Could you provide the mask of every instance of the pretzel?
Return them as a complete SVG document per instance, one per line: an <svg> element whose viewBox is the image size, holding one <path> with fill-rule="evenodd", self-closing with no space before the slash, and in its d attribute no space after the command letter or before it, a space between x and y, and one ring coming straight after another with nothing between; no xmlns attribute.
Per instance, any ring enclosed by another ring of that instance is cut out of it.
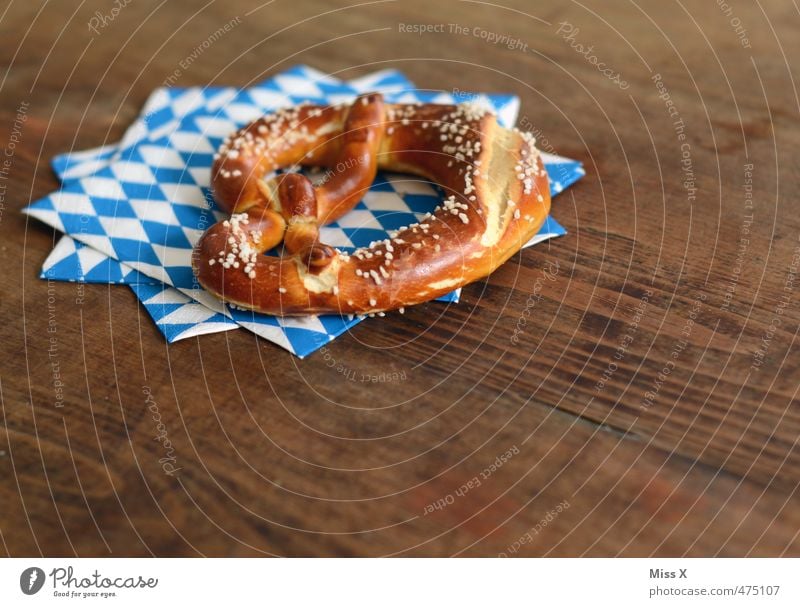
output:
<svg viewBox="0 0 800 607"><path fill-rule="evenodd" d="M208 229L198 242L193 253L193 268L200 283L216 296L239 307L278 316L326 313L375 314L428 301L490 274L536 234L550 210L548 178L531 134L500 127L494 115L475 104L387 104L378 93L358 97L351 105L322 106L303 104L263 117L233 134L221 145L212 169L212 189L218 205L232 216ZM390 237L348 254L319 241L320 226L341 217L363 197L379 169L410 174L435 182L445 191L445 201L420 221L392 233ZM296 166L327 168L323 181L316 184L297 172L264 178L278 170ZM279 257L262 254L283 242L285 255Z"/></svg>

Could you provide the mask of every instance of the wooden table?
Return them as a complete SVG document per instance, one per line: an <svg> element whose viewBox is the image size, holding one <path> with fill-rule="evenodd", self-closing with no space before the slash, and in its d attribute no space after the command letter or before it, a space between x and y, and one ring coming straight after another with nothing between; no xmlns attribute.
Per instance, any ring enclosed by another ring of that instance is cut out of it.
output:
<svg viewBox="0 0 800 607"><path fill-rule="evenodd" d="M12 153L2 184L2 404L0 546L10 555L672 555L800 555L800 473L797 334L800 327L798 110L799 15L790 2L735 3L635 2L619 3L390 1L336 8L327 2L215 2L189 13L183 4L136 0L112 15L109 2L88 2L73 12L62 5L14 2L1 19L0 47L11 68L3 72L0 144ZM45 282L37 274L58 234L19 213L24 205L58 186L47 162L56 153L117 141L149 93L179 70L173 85L246 85L300 62L347 79L386 67L400 68L420 87L514 93L521 98L520 124L538 132L541 147L585 162L587 177L554 201L553 213L569 235L517 255L490 277L465 289L461 305L426 304L360 325L322 351L302 361L242 330L166 344L128 288ZM205 47L203 42L233 20L230 30Z"/></svg>

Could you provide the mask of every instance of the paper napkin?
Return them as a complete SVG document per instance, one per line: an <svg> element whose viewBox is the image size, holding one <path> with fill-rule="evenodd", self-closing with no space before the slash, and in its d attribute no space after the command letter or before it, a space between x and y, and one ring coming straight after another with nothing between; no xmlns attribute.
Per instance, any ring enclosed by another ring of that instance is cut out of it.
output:
<svg viewBox="0 0 800 607"><path fill-rule="evenodd" d="M125 264L66 235L59 241L43 265L41 278L74 282L128 284L170 343L193 336L239 328L236 321L193 300L179 291L142 274ZM52 166L57 176L64 182L88 176L107 167L126 148L149 137L156 137L177 127L181 119L197 111L214 112L222 104L233 99L239 91L234 88L179 88L164 87L155 90L148 99L139 117L128 129L119 143L100 147L89 150L58 155L52 159ZM371 91L392 92L407 90L414 87L398 70L386 69L348 81L346 87L353 95ZM296 66L272 79L278 87L296 88L298 79L338 86L345 86L341 81L307 66Z"/></svg>
<svg viewBox="0 0 800 607"><path fill-rule="evenodd" d="M171 321L158 324L169 340L206 331L195 326L210 321L209 330L219 330L233 321L303 357L358 322L337 316L284 319L228 309L194 283L189 262L192 246L207 227L220 218L207 187L212 154L224 136L260 114L305 100L321 104L352 99L358 91L328 77L308 77L307 68L295 68L294 73L284 74L255 87L232 95L228 89L209 89L207 103L199 102L203 88L189 96L191 110L183 117L175 117L175 109L148 109L143 121L118 149L103 148L80 157L72 155L54 160L54 167L66 179L63 189L29 206L27 212L77 239L88 247L60 243L46 272L49 277L99 278L107 273L110 280L139 281L135 290L154 317ZM364 245L385 237L386 231L415 221L439 203L439 195L429 184L403 176L381 175L356 209L323 231L323 240L345 249ZM584 175L578 162L552 157L545 158L554 195ZM507 126L513 124L519 104L515 97L479 95L475 99L492 107ZM390 102L458 102L446 93L410 90L384 93ZM101 260L85 273L81 258L93 256L95 251L123 262L127 267L112 268L114 262ZM185 305L200 310L204 304L217 318L175 314ZM542 238L564 232L558 225L550 221ZM155 315L147 302L167 312ZM158 284L177 287L182 295ZM368 88L378 89L376 80Z"/></svg>

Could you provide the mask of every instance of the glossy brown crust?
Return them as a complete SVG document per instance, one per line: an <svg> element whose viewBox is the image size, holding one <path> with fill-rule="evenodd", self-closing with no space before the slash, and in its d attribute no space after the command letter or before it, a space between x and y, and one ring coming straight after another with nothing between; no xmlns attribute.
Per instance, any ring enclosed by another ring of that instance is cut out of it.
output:
<svg viewBox="0 0 800 607"><path fill-rule="evenodd" d="M385 130L375 155L375 168L421 176L441 185L450 199L419 225L403 230L390 241L381 241L350 256L340 253L322 277L311 276L297 256L279 258L258 255L251 273L207 261L227 251L229 234L226 230L211 228L198 243L195 267L201 285L225 300L242 307L274 315L298 315L314 313L342 313L363 314L391 310L427 301L488 275L536 234L550 210L548 177L530 137L499 127L494 116L460 106L438 105L408 106L387 106ZM240 146L232 159L223 145L220 158L215 162L213 184L215 196L223 207L238 212L266 202L255 182L276 168L298 162L308 166L329 166L341 157L346 107L303 106L292 110L290 119L266 117L252 124L231 139L230 147ZM331 186L333 179L317 190L318 204L328 210L337 207L337 195L346 179ZM252 144L245 133L258 133L261 124L272 137L267 144ZM273 125L282 120L282 128L300 129L301 135L282 141Z"/></svg>

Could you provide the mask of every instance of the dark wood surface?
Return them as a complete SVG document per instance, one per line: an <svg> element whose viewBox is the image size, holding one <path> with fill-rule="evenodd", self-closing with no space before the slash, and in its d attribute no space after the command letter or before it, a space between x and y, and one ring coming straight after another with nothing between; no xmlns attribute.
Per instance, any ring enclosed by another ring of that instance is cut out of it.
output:
<svg viewBox="0 0 800 607"><path fill-rule="evenodd" d="M799 239L798 9L791 1L736 2L730 12L715 2L378 2L349 7L325 2L207 3L135 1L93 34L87 26L96 11L109 12L111 4L13 2L1 15L0 145L9 144L20 103L29 103L2 194L2 257L0 497L0 548L9 555L637 555L799 555L800 549L798 354L800 279L794 276ZM486 280L466 288L460 305L428 304L363 324L303 362L242 330L166 344L128 288L43 282L37 274L57 235L19 213L25 204L57 187L47 161L56 153L117 141L145 100L213 32L238 15L242 21L183 70L175 85L245 85L300 62L346 78L389 66L402 69L419 87L517 93L522 100L521 115L558 153L584 161L588 176L554 202L553 213L570 235L517 255ZM155 413L172 443L177 474L165 475ZM445 24L445 32L406 33L399 24ZM482 31L519 40L515 49L480 36ZM63 381L63 406L57 408L54 369ZM746 167L752 167L752 204L746 197ZM450 23L465 27L468 34L450 33ZM617 84L597 68L619 72ZM385 373L390 381L361 381Z"/></svg>

